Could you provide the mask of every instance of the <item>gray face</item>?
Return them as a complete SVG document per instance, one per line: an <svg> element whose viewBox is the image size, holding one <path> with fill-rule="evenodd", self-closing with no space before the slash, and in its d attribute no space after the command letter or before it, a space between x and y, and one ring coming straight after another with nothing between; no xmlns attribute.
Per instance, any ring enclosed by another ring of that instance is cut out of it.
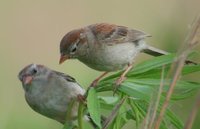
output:
<svg viewBox="0 0 200 129"><path fill-rule="evenodd" d="M37 73L38 72L37 67L35 64L31 64L27 66L20 71L18 75L19 80L22 81L23 84L23 78L26 76L31 75L31 76Z"/></svg>
<svg viewBox="0 0 200 129"><path fill-rule="evenodd" d="M44 71L46 71L42 65L31 64L27 66L20 71L18 75L19 80L21 81L23 86L24 90L26 90L26 91L30 89L31 82L35 81L36 80L41 76L43 76L46 72Z"/></svg>

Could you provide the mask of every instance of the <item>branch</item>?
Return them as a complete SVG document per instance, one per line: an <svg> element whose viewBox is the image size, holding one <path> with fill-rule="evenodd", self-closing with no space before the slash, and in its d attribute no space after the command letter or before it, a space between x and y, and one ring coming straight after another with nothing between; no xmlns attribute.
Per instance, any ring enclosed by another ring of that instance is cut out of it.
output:
<svg viewBox="0 0 200 129"><path fill-rule="evenodd" d="M118 111L119 110L121 106L124 102L126 100L127 96L126 96L123 98L122 99L114 108L110 115L109 117L108 115L108 117L105 121L103 125L103 128L101 129L107 129L109 125L115 117L117 115Z"/></svg>
<svg viewBox="0 0 200 129"><path fill-rule="evenodd" d="M191 129L192 127L193 122L195 118L199 108L200 108L200 92L199 94L194 105L189 117L188 118L188 119L185 125L184 129Z"/></svg>
<svg viewBox="0 0 200 129"><path fill-rule="evenodd" d="M189 53L194 46L199 42L200 28L200 17L198 17L195 21L191 30L185 41L185 46L184 46L182 51L181 51L179 56L178 57L178 58L172 66L174 66L174 71L175 71L172 76L173 76L172 81L170 84L170 87L167 93L167 94L166 98L162 107L158 118L155 124L155 129L159 129L161 121L162 121L163 117L170 100L172 94L177 81L180 75L186 59Z"/></svg>

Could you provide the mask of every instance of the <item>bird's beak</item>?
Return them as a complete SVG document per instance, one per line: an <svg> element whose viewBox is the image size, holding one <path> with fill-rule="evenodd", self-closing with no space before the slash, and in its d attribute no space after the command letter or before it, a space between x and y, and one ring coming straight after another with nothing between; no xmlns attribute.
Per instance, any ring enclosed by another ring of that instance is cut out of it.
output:
<svg viewBox="0 0 200 129"><path fill-rule="evenodd" d="M61 64L66 60L70 58L69 56L65 55L61 55L59 62L59 64Z"/></svg>
<svg viewBox="0 0 200 129"><path fill-rule="evenodd" d="M29 75L30 76L25 76L23 79L24 86L25 85L30 85L33 79L33 77Z"/></svg>

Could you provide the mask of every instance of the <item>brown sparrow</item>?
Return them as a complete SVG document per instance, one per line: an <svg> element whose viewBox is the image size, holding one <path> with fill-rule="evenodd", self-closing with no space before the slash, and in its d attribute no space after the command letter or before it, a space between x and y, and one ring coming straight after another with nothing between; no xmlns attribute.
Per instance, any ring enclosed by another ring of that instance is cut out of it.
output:
<svg viewBox="0 0 200 129"><path fill-rule="evenodd" d="M95 86L100 79L109 72L119 70L126 69L116 82L118 86L125 78L126 73L132 68L134 62L137 55L141 52L143 52L154 56L158 56L163 55L168 53L162 50L153 47L147 44L144 40L145 38L151 36L138 30L127 28L129 27L120 26L112 24L102 23L98 24L93 24L79 29L73 30L66 34L61 41L60 46L60 53L61 55L60 60L60 64L64 62L65 60L69 59L76 58L91 68L101 71L106 71L103 74L94 81L93 81L92 85Z"/></svg>
<svg viewBox="0 0 200 129"><path fill-rule="evenodd" d="M30 64L21 70L18 76L19 80L22 82L23 88L25 92L25 98L30 107L37 112L43 115L58 121L64 124L67 121L72 121L76 119L77 115L77 111L78 105L77 97L78 95L82 95L86 92L85 91L75 80L75 79L68 75L50 69L42 65L32 64ZM72 106L71 111L68 111L69 105L73 103L71 102L74 101L73 105ZM65 119L68 118L68 120ZM69 113L71 114L66 114ZM65 117L68 116L70 117Z"/></svg>

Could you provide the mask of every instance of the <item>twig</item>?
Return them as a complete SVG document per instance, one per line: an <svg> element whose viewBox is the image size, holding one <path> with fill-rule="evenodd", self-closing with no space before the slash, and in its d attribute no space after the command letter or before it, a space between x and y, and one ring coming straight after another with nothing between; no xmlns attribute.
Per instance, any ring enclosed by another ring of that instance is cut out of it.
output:
<svg viewBox="0 0 200 129"><path fill-rule="evenodd" d="M126 96L116 105L111 113L105 121L103 125L103 128L101 129L107 129L110 124L117 114L119 109L126 99L128 97Z"/></svg>
<svg viewBox="0 0 200 129"><path fill-rule="evenodd" d="M164 75L165 75L164 71L165 67L163 65L161 73L161 80L160 85L157 92L155 92L155 94L157 93L157 96L155 95L156 98L152 98L155 96L152 96L150 105L149 106L148 111L143 123L143 127L140 128L145 129L151 129L153 124L155 120L156 115L158 106L159 104L161 95L163 90L164 80Z"/></svg>
<svg viewBox="0 0 200 129"><path fill-rule="evenodd" d="M161 122L164 115L166 109L169 103L169 101L173 92L175 86L181 72L184 65L185 59L187 58L182 58L178 63L177 61L177 66L175 70L176 70L173 77L172 82L171 82L169 90L168 90L166 98L162 107L159 115L157 120L155 124L155 129L159 129L160 125Z"/></svg>
<svg viewBox="0 0 200 129"><path fill-rule="evenodd" d="M200 107L200 92L199 94L196 101L190 114L186 123L185 124L184 129L191 129L193 124L193 122L196 116L197 112Z"/></svg>
<svg viewBox="0 0 200 129"><path fill-rule="evenodd" d="M155 105L153 109L153 113L151 119L150 123L149 121L150 125L149 123L149 128L147 129L151 129L155 120L157 111L159 105L160 99L163 89L164 83L164 77L165 73L164 69L165 71L165 66L163 66L162 69L161 76L161 80L158 92L157 99L155 103Z"/></svg>
<svg viewBox="0 0 200 129"><path fill-rule="evenodd" d="M79 129L83 129L83 121L82 123L83 112L84 104L81 102L79 102L78 113L78 127Z"/></svg>
<svg viewBox="0 0 200 129"><path fill-rule="evenodd" d="M152 95L150 101L151 99L151 101L149 105L149 106L146 117L144 118L143 123L141 129L148 129L150 119L151 113L152 108L153 110L153 100L154 100Z"/></svg>
<svg viewBox="0 0 200 129"><path fill-rule="evenodd" d="M184 49L180 52L180 56L177 57L179 57L175 63L174 62L175 70L174 68L175 72L173 74L172 82L170 84L169 90L168 90L166 98L162 107L161 106L161 110L157 120L155 124L155 129L159 129L161 121L162 121L164 114L169 103L169 101L173 92L174 88L179 77L181 72L184 65L184 63L191 49L199 42L200 26L200 17L198 17L198 18L193 25L192 29L190 33L186 39L185 42L186 42L185 45L185 49Z"/></svg>

